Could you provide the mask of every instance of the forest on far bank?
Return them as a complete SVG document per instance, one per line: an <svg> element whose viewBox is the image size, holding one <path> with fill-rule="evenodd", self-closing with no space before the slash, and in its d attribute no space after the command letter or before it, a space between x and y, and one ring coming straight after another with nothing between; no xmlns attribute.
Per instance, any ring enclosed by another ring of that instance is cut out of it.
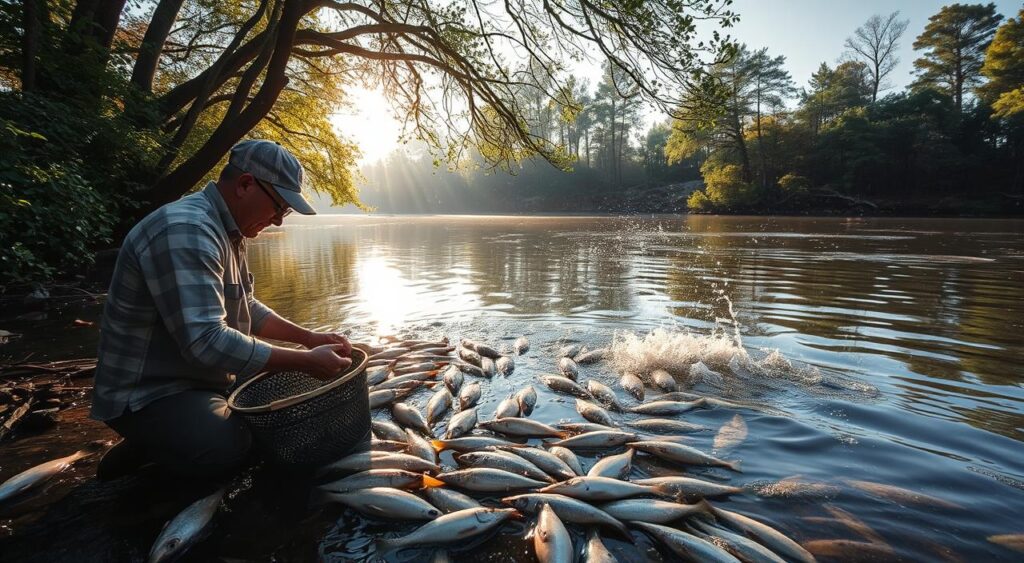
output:
<svg viewBox="0 0 1024 563"><path fill-rule="evenodd" d="M769 48L738 44L732 57L709 70L717 89L694 92L672 115L645 130L640 97L628 88L628 77L606 64L601 81L595 85L570 80L565 105L538 96L524 104L532 132L562 149L571 159L571 170L561 170L541 159L531 158L508 169L490 169L477 153L469 155L458 168L447 167L424 149L394 151L388 158L362 167L361 201L383 212L406 213L563 211L575 202L578 211L634 211L631 200L644 197L645 190L658 190L640 210L675 211L679 196L686 199L686 207L695 212L790 213L840 212L938 214L1008 214L1024 212L1024 11L1005 21L992 4L953 5L932 16L924 32L917 38L904 37L908 22L895 13L874 16L852 31L835 63L823 62L806 85L796 85L787 70L785 58L773 55ZM896 64L896 45L913 40L915 80L902 91L886 88ZM705 189L676 195L660 189L667 185L688 187L693 180L703 180Z"/></svg>

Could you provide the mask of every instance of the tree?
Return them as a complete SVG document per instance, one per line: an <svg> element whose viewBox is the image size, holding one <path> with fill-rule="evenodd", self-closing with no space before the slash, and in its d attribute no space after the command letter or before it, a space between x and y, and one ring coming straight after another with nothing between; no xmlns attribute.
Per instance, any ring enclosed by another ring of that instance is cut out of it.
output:
<svg viewBox="0 0 1024 563"><path fill-rule="evenodd" d="M996 115L1000 117L1009 117L1024 114L1024 8L1019 13L1017 19L1010 18L997 30L994 38L987 50L981 72L988 82L979 88L979 92L984 99L994 107Z"/></svg>
<svg viewBox="0 0 1024 563"><path fill-rule="evenodd" d="M880 15L873 15L865 23L855 30L853 36L847 38L844 44L849 56L860 59L867 67L870 73L871 102L875 102L880 91L886 89L884 80L897 66L899 59L896 55L899 45L899 40L907 28L909 20L898 20L899 12L895 11L884 18Z"/></svg>
<svg viewBox="0 0 1024 563"><path fill-rule="evenodd" d="M830 122L850 108L859 107L871 102L872 90L870 69L864 63L857 61L846 61L841 63L834 69L830 68L827 63L821 63L817 72L811 75L810 90L804 89L801 94L801 106L797 116L803 119L814 134L818 133L822 126Z"/></svg>
<svg viewBox="0 0 1024 563"><path fill-rule="evenodd" d="M964 95L981 82L981 71L986 51L1003 16L996 13L995 3L984 5L976 4L972 5L956 4L943 7L940 12L929 18L929 23L913 44L914 49L926 52L914 62L918 77L915 88L931 87L950 96L958 112L963 112Z"/></svg>

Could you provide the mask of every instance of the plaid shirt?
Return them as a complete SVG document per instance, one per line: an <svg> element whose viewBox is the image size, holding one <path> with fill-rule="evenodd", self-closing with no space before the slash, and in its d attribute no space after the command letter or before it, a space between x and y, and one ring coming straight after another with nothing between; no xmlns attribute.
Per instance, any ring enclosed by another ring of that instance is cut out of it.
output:
<svg viewBox="0 0 1024 563"><path fill-rule="evenodd" d="M129 232L120 250L102 318L91 417L104 421L119 417L127 410L135 411L160 398L191 389L207 389L226 392L237 375L247 378L265 367L272 347L250 335L272 311L252 296L253 277L247 270L244 240L215 184L211 182L203 191L164 206L147 216Z"/></svg>

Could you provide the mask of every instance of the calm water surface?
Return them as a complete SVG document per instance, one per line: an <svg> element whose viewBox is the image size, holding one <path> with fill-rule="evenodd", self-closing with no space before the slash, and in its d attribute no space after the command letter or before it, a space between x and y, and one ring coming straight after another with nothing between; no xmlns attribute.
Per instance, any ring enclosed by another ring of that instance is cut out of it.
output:
<svg viewBox="0 0 1024 563"><path fill-rule="evenodd" d="M279 312L305 326L351 331L358 340L389 334L467 337L507 347L516 336L527 334L533 346L510 379L496 378L485 390L480 413L488 413L509 393L556 369L552 351L566 341L598 347L631 334L642 338L653 330L730 338L757 359L775 350L788 362L771 374L698 386L698 392L758 402L774 409L771 414L714 408L687 413L685 420L716 428L741 412L750 435L724 457L743 460L743 474L698 469L693 474L748 488L752 493L733 497L721 505L766 520L799 541L836 538L865 540L839 521L831 509L839 508L862 520L891 544L899 560L1017 560L1021 555L986 540L989 535L1024 533L1024 250L1024 222L1007 220L833 219L719 217L658 218L570 217L302 217L283 229L264 234L249 245L250 266L256 275L258 297ZM235 513L220 543L239 557L257 557L254 544L284 559L314 556L327 560L356 559L368 552L368 534L397 529L337 511L317 516L282 547L238 540L245 517ZM520 526L466 551L496 560L533 558ZM542 399L533 417L544 421L579 420L571 401L538 387ZM907 499L851 485L857 480L903 487L922 496ZM617 554L628 560L656 559L657 553L609 540ZM602 364L582 369L581 380L592 376L612 386L618 376L611 365ZM817 487L793 489L771 485L793 475ZM694 435L695 446L710 451L715 432ZM424 391L411 400L421 406L430 395ZM658 467L640 465L639 471L657 475ZM405 553L406 560L423 559L424 552Z"/></svg>

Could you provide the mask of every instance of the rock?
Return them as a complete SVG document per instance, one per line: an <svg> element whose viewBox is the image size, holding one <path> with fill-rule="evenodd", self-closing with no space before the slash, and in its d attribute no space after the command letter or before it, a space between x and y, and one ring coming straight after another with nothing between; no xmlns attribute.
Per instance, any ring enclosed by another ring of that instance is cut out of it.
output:
<svg viewBox="0 0 1024 563"><path fill-rule="evenodd" d="M56 426L60 419L59 408L48 408L30 412L24 416L18 429L34 432L47 430Z"/></svg>

